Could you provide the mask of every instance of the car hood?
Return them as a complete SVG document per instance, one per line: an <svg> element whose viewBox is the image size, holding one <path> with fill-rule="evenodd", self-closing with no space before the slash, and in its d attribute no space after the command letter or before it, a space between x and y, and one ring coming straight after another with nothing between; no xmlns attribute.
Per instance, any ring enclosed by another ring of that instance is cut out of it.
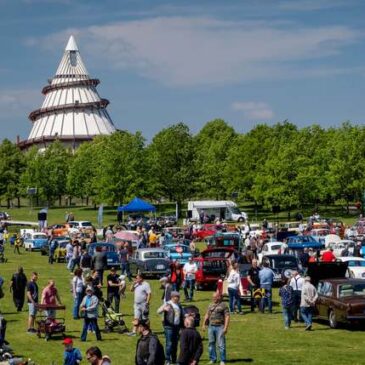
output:
<svg viewBox="0 0 365 365"><path fill-rule="evenodd" d="M335 261L337 262L318 262L308 263L308 266L306 275L311 277L311 281L313 285L317 286L318 282L321 280L333 278L345 278L348 266L348 262Z"/></svg>

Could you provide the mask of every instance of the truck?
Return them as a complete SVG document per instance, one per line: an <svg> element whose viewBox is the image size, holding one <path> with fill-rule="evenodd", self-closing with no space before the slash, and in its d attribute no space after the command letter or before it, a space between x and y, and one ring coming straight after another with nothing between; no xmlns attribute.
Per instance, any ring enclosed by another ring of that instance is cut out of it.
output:
<svg viewBox="0 0 365 365"><path fill-rule="evenodd" d="M188 201L188 219L193 220L199 221L203 215L207 217L212 221L217 218L223 221L227 221L244 222L248 220L248 215L244 212L240 211L236 203L232 201L220 200L222 201L210 200L206 200L202 201Z"/></svg>

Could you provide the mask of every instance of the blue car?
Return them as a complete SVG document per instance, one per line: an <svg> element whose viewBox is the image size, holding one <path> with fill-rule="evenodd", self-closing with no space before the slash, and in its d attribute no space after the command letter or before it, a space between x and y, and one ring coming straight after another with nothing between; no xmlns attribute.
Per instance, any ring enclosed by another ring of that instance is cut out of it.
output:
<svg viewBox="0 0 365 365"><path fill-rule="evenodd" d="M48 244L48 237L45 233L39 232L29 232L25 234L23 238L24 240L24 247L26 250L33 251L37 251L35 250L41 251L42 247Z"/></svg>
<svg viewBox="0 0 365 365"><path fill-rule="evenodd" d="M288 250L289 254L295 255L296 257L300 257L306 247L308 249L313 249L314 253L319 251L325 247L324 244L321 243L315 240L312 236L308 235L299 235L301 236L297 236L289 237L287 238Z"/></svg>
<svg viewBox="0 0 365 365"><path fill-rule="evenodd" d="M108 268L114 267L119 269L120 263L119 259L115 245L111 243L99 242L101 243L93 243L88 246L88 252L90 256L93 256L97 247L101 247L104 252L105 250L107 257L107 264Z"/></svg>
<svg viewBox="0 0 365 365"><path fill-rule="evenodd" d="M186 264L184 263L188 262L189 258L193 256L188 245L182 244L172 243L170 243L163 246L163 248L167 251L167 255L171 262L172 261L177 261L181 264Z"/></svg>

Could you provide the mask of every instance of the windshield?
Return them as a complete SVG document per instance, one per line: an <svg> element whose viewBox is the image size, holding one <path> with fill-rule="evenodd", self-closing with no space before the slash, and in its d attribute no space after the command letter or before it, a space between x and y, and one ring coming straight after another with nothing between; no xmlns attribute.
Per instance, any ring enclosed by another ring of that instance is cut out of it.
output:
<svg viewBox="0 0 365 365"><path fill-rule="evenodd" d="M363 296L365 295L365 283L360 283L362 284L345 284L340 286L339 289L339 297L356 296L356 295Z"/></svg>
<svg viewBox="0 0 365 365"><path fill-rule="evenodd" d="M47 236L42 234L35 234L34 236L33 234L33 239L47 239Z"/></svg>
<svg viewBox="0 0 365 365"><path fill-rule="evenodd" d="M144 255L144 259L162 259L166 258L166 256L165 252L161 251L156 251L158 252L149 251L151 252L145 252Z"/></svg>
<svg viewBox="0 0 365 365"><path fill-rule="evenodd" d="M351 267L365 267L365 261L357 260L350 260L352 261L348 261L348 266Z"/></svg>
<svg viewBox="0 0 365 365"><path fill-rule="evenodd" d="M241 213L238 207L230 207L230 209L233 214L237 214L240 215Z"/></svg>
<svg viewBox="0 0 365 365"><path fill-rule="evenodd" d="M272 245L271 248L271 250L280 250L281 249L281 245Z"/></svg>
<svg viewBox="0 0 365 365"><path fill-rule="evenodd" d="M84 227L92 226L91 222L85 221L87 222L83 222L80 224Z"/></svg>

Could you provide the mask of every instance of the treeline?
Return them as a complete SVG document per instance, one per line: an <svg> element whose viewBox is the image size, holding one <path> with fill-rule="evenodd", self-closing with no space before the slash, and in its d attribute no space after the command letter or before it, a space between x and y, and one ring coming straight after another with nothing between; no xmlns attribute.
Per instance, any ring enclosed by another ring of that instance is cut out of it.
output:
<svg viewBox="0 0 365 365"><path fill-rule="evenodd" d="M141 133L132 134L126 131L119 131L110 136L102 136L80 146L74 154L57 141L41 153L35 148L23 153L7 139L0 146L0 197L9 201L27 196L27 187L37 187L37 197L51 205L64 196L87 199L94 203L117 204L126 202L135 195L155 201L164 200L182 202L189 199L225 199L237 194L240 201L247 199L267 207L280 206L284 208L291 208L322 203L329 204L341 199L344 203L362 199L365 188L365 127L346 123L338 128L324 129L317 125L300 129L287 121L270 126L262 123L246 134L239 134L223 120L213 120L205 125L197 135L193 135L185 124L179 123L161 130L148 145Z"/></svg>

